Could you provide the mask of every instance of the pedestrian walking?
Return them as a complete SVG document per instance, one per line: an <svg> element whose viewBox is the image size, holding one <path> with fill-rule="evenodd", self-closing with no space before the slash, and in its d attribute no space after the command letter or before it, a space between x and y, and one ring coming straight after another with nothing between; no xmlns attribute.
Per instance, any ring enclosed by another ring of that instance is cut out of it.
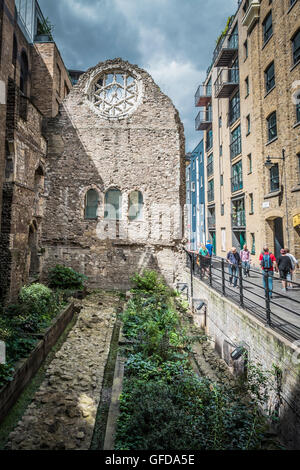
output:
<svg viewBox="0 0 300 470"><path fill-rule="evenodd" d="M240 256L242 264L243 272L244 276L247 277L247 276L250 277L250 269L251 257L250 252L247 248L247 247L246 243L243 247L243 250L240 251Z"/></svg>
<svg viewBox="0 0 300 470"><path fill-rule="evenodd" d="M280 255L278 259L278 267L280 275L280 277L282 281L282 291L286 292L287 290L287 279L290 275L293 268L292 262L290 257L287 254L285 249L281 249L280 251Z"/></svg>
<svg viewBox="0 0 300 470"><path fill-rule="evenodd" d="M204 244L201 244L198 254L200 262L201 276L202 277L204 277L206 273L209 269L210 259L209 251L208 250Z"/></svg>
<svg viewBox="0 0 300 470"><path fill-rule="evenodd" d="M297 259L291 254L289 249L286 249L286 255L290 257L292 264L292 269L290 273L289 275L288 273L287 280L291 282L289 282L287 287L292 289L293 287L292 281L294 272L295 272L296 268L299 268L299 264Z"/></svg>
<svg viewBox="0 0 300 470"><path fill-rule="evenodd" d="M208 251L210 258L212 255L213 251L213 247L212 243L208 240L205 246Z"/></svg>
<svg viewBox="0 0 300 470"><path fill-rule="evenodd" d="M227 255L226 259L229 264L228 268L229 274L229 282L230 286L231 286L233 282L233 287L237 287L238 274L238 270L241 260L240 256L235 247L232 247L230 251L227 254Z"/></svg>
<svg viewBox="0 0 300 470"><path fill-rule="evenodd" d="M261 267L263 271L263 286L265 290L265 294L267 297L267 289L269 292L269 296L270 300L272 298L273 290L273 285L274 265L275 262L275 268L277 272L277 265L275 256L271 253L270 254L269 249L266 245L263 249L263 251L260 255L259 259Z"/></svg>

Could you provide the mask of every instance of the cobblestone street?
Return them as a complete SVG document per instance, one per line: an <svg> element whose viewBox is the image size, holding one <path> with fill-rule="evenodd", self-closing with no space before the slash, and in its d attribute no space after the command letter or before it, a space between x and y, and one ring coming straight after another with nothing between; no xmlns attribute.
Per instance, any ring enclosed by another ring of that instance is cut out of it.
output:
<svg viewBox="0 0 300 470"><path fill-rule="evenodd" d="M89 449L93 433L98 405L100 398L105 366L109 352L112 333L116 317L116 311L119 301L118 294L103 293L95 292L82 301L82 308L77 321L60 350L56 354L46 372L46 377L33 399L22 419L9 437L7 448L12 450L45 449Z"/></svg>

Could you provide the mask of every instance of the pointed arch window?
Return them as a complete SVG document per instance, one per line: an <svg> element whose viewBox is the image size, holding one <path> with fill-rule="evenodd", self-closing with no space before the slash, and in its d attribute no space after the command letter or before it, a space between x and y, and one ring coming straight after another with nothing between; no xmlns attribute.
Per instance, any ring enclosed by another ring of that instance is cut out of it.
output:
<svg viewBox="0 0 300 470"><path fill-rule="evenodd" d="M129 198L128 219L132 221L135 220L142 220L143 218L143 207L144 205L143 200L143 196L141 192L137 190L130 192Z"/></svg>
<svg viewBox="0 0 300 470"><path fill-rule="evenodd" d="M122 194L120 190L116 189L111 189L106 192L105 197L105 203L104 218L107 219L116 220L120 220L122 217Z"/></svg>
<svg viewBox="0 0 300 470"><path fill-rule="evenodd" d="M97 213L99 200L99 196L97 191L93 189L91 189L86 193L85 200L85 219L96 219L97 217Z"/></svg>

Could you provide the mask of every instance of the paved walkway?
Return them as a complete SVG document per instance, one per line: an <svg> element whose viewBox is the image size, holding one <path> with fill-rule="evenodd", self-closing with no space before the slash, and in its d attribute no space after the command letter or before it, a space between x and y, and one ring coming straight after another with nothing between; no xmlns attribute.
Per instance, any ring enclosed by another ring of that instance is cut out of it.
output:
<svg viewBox="0 0 300 470"><path fill-rule="evenodd" d="M300 285L288 290L287 292L283 292L281 282L275 273L273 284L273 296L270 303L272 327L278 330L291 340L300 339ZM263 284L261 272L253 268L249 277L243 277L243 290L244 304L245 308L263 321L267 322L265 293L263 288ZM212 287L222 293L221 260L215 259L212 265ZM240 303L240 292L239 285L234 289L229 283L228 265L225 264L225 295L236 303ZM203 282L209 283L208 275L204 277ZM199 277L199 268L196 268L196 276Z"/></svg>
<svg viewBox="0 0 300 470"><path fill-rule="evenodd" d="M9 437L7 448L12 450L65 449L76 449L87 450L90 446L94 428L97 410L100 398L105 366L109 352L112 333L116 317L116 309L119 299L118 294L100 293L94 293L82 301L82 308L77 321L60 350L56 354L46 373L46 377L33 399L22 419Z"/></svg>

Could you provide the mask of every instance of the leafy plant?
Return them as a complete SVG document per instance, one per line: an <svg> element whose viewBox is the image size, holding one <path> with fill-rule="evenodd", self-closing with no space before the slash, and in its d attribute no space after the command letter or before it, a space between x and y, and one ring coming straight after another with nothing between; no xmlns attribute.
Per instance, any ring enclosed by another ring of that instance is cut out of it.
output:
<svg viewBox="0 0 300 470"><path fill-rule="evenodd" d="M86 276L77 272L73 269L62 265L58 265L52 269L49 273L49 286L58 289L73 289L82 290L84 287L84 281L88 279Z"/></svg>

